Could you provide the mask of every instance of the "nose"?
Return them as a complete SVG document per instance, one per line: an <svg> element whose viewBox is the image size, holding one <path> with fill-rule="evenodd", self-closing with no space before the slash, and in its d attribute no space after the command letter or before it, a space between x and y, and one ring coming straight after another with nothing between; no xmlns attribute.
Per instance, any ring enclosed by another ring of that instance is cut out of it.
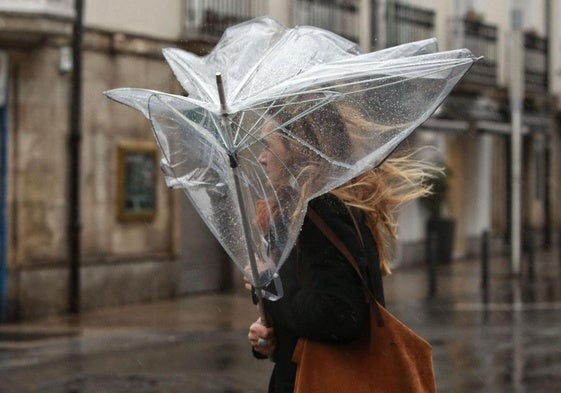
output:
<svg viewBox="0 0 561 393"><path fill-rule="evenodd" d="M266 156L266 152L264 151L263 151L259 154L258 159L258 161L261 165L266 166L267 162Z"/></svg>

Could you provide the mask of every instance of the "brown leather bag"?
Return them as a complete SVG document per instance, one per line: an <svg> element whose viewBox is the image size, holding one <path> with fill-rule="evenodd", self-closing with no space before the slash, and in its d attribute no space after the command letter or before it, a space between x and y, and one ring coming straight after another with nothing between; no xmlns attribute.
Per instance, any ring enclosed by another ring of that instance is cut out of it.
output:
<svg viewBox="0 0 561 393"><path fill-rule="evenodd" d="M309 208L308 215L314 223L348 260L362 280L367 297L371 305L371 315L370 328L364 336L350 344L341 345L300 338L295 349L292 360L297 364L297 370L294 393L370 393L374 392L387 393L434 393L436 389L432 360L432 349L430 345L401 322L378 303L366 283L354 258L345 245L318 214Z"/></svg>

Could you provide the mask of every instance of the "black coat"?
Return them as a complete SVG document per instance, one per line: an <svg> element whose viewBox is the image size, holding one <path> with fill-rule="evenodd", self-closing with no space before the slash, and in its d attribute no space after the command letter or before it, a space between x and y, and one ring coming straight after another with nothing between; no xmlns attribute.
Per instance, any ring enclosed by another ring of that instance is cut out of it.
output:
<svg viewBox="0 0 561 393"><path fill-rule="evenodd" d="M277 341L275 352L272 359L275 363L268 392L279 393L293 393L296 370L296 366L291 360L294 349L299 337L342 343L352 342L363 332L369 322L369 309L359 277L345 258L312 222L306 216L297 244L279 272L284 289L284 295L278 302L266 301L265 306L267 312L272 320ZM359 225L365 245L363 247L347 208L334 195L326 194L310 202L310 206L320 215L343 242L356 259L363 273L368 279L376 297L380 303L384 305L383 290L377 250L373 239L362 214L355 211L354 215Z"/></svg>

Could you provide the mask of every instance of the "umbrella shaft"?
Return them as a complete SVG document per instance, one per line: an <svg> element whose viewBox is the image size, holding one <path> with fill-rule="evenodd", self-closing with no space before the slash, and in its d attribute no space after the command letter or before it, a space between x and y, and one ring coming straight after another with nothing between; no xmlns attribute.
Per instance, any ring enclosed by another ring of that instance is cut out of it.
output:
<svg viewBox="0 0 561 393"><path fill-rule="evenodd" d="M235 186L238 202L240 208L242 224L246 242L253 281L255 283L257 283L259 279L259 272L255 255L250 239L251 233L251 229L247 218L243 213L245 211L245 203L237 171L238 170L237 166L232 168ZM265 312L262 293L261 294L261 289L256 289L256 295L258 302L259 311L262 323L266 326L271 326Z"/></svg>
<svg viewBox="0 0 561 393"><path fill-rule="evenodd" d="M251 233L251 229L246 216L242 213L245 211L245 204L237 171L238 169L238 163L235 150L229 157L234 179L236 192L241 214L242 224L246 242L253 281L254 283L258 282L259 276L259 272L255 255L250 239ZM230 147L233 147L233 143L230 139L230 129L228 116L227 112L228 110L226 102L223 82L221 73L216 73L216 81L223 118L223 123ZM262 293L260 289L255 290L258 303L259 312L260 314L262 323L267 326L271 326L270 325L265 313Z"/></svg>

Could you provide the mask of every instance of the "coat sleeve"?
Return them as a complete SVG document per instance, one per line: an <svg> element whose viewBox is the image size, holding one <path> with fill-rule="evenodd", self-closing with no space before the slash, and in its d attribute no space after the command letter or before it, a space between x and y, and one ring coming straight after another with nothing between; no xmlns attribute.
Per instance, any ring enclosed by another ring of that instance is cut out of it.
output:
<svg viewBox="0 0 561 393"><path fill-rule="evenodd" d="M290 261L291 263L281 269L281 278L285 287L285 296L278 301L268 303L267 307L276 324L289 331L295 336L327 341L345 343L356 339L362 332L369 318L369 309L359 277L346 259L328 239L310 221L306 219L299 241L298 257ZM325 210L320 203L316 210L341 239L357 259L364 260L364 251L347 211L339 212L331 207Z"/></svg>

